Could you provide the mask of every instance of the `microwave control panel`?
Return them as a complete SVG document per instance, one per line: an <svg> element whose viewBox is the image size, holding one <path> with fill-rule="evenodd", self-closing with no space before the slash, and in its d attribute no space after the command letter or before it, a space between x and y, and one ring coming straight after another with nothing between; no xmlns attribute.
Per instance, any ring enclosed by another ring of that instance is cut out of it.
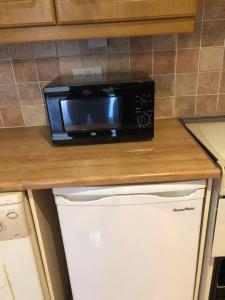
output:
<svg viewBox="0 0 225 300"><path fill-rule="evenodd" d="M136 110L137 120L137 124L139 128L146 128L152 126L153 120L153 106L152 104L154 100L152 95L147 93L144 93L140 95L136 95Z"/></svg>

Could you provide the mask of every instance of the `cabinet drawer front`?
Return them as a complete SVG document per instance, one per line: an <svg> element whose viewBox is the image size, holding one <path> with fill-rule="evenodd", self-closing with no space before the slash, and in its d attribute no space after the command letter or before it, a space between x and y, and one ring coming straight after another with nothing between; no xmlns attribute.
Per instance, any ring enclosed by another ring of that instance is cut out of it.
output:
<svg viewBox="0 0 225 300"><path fill-rule="evenodd" d="M218 207L216 223L215 228L213 245L212 254L213 257L218 257L225 256L225 198L221 198L220 200L219 198L219 203Z"/></svg>
<svg viewBox="0 0 225 300"><path fill-rule="evenodd" d="M0 27L12 27L25 26L51 24L55 24L55 17L53 4L53 0L0 0Z"/></svg>
<svg viewBox="0 0 225 300"><path fill-rule="evenodd" d="M192 16L196 14L196 0L56 0L57 15L59 23L93 22L97 22L140 19L159 18L185 16Z"/></svg>

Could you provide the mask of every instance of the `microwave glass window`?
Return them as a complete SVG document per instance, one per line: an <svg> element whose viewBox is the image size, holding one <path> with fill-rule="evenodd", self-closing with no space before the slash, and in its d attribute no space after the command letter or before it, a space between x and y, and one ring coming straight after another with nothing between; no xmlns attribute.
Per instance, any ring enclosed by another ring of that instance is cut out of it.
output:
<svg viewBox="0 0 225 300"><path fill-rule="evenodd" d="M97 130L117 128L120 126L120 102L118 97L112 97L106 98L85 98L73 100L60 100L63 120L64 126L66 131L83 130Z"/></svg>

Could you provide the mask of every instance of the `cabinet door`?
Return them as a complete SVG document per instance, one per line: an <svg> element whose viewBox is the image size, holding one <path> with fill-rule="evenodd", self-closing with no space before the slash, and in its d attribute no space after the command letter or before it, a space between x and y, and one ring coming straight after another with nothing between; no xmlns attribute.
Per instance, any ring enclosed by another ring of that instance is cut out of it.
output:
<svg viewBox="0 0 225 300"><path fill-rule="evenodd" d="M196 11L196 0L56 0L57 15L59 23L77 23L100 22L127 20L129 20L164 18L195 15Z"/></svg>
<svg viewBox="0 0 225 300"><path fill-rule="evenodd" d="M0 27L14 27L21 26L19 27L34 25L55 24L55 18L53 4L52 0L0 0Z"/></svg>

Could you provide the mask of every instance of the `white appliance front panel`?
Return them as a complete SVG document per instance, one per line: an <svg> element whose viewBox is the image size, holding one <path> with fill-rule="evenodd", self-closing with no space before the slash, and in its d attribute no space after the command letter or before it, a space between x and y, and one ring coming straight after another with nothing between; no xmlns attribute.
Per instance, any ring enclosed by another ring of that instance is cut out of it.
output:
<svg viewBox="0 0 225 300"><path fill-rule="evenodd" d="M181 201L153 204L138 204L107 206L58 206L58 211L73 294L74 300L186 300L192 300L193 298L199 239L203 197L196 200ZM138 195L128 197L136 199ZM145 197L153 197L146 195L141 195Z"/></svg>
<svg viewBox="0 0 225 300"><path fill-rule="evenodd" d="M36 263L32 243L30 237L15 239L12 240L0 241L0 260L4 265L8 280L10 284L15 300L43 300L45 299L43 294ZM0 298L2 300L10 300L8 298L4 299Z"/></svg>
<svg viewBox="0 0 225 300"><path fill-rule="evenodd" d="M4 265L0 261L0 299L3 300L15 300L8 278Z"/></svg>
<svg viewBox="0 0 225 300"><path fill-rule="evenodd" d="M28 224L26 219L26 215L24 203L20 202L21 203L4 205L0 206L0 243L5 240L16 239L26 237L30 234Z"/></svg>

